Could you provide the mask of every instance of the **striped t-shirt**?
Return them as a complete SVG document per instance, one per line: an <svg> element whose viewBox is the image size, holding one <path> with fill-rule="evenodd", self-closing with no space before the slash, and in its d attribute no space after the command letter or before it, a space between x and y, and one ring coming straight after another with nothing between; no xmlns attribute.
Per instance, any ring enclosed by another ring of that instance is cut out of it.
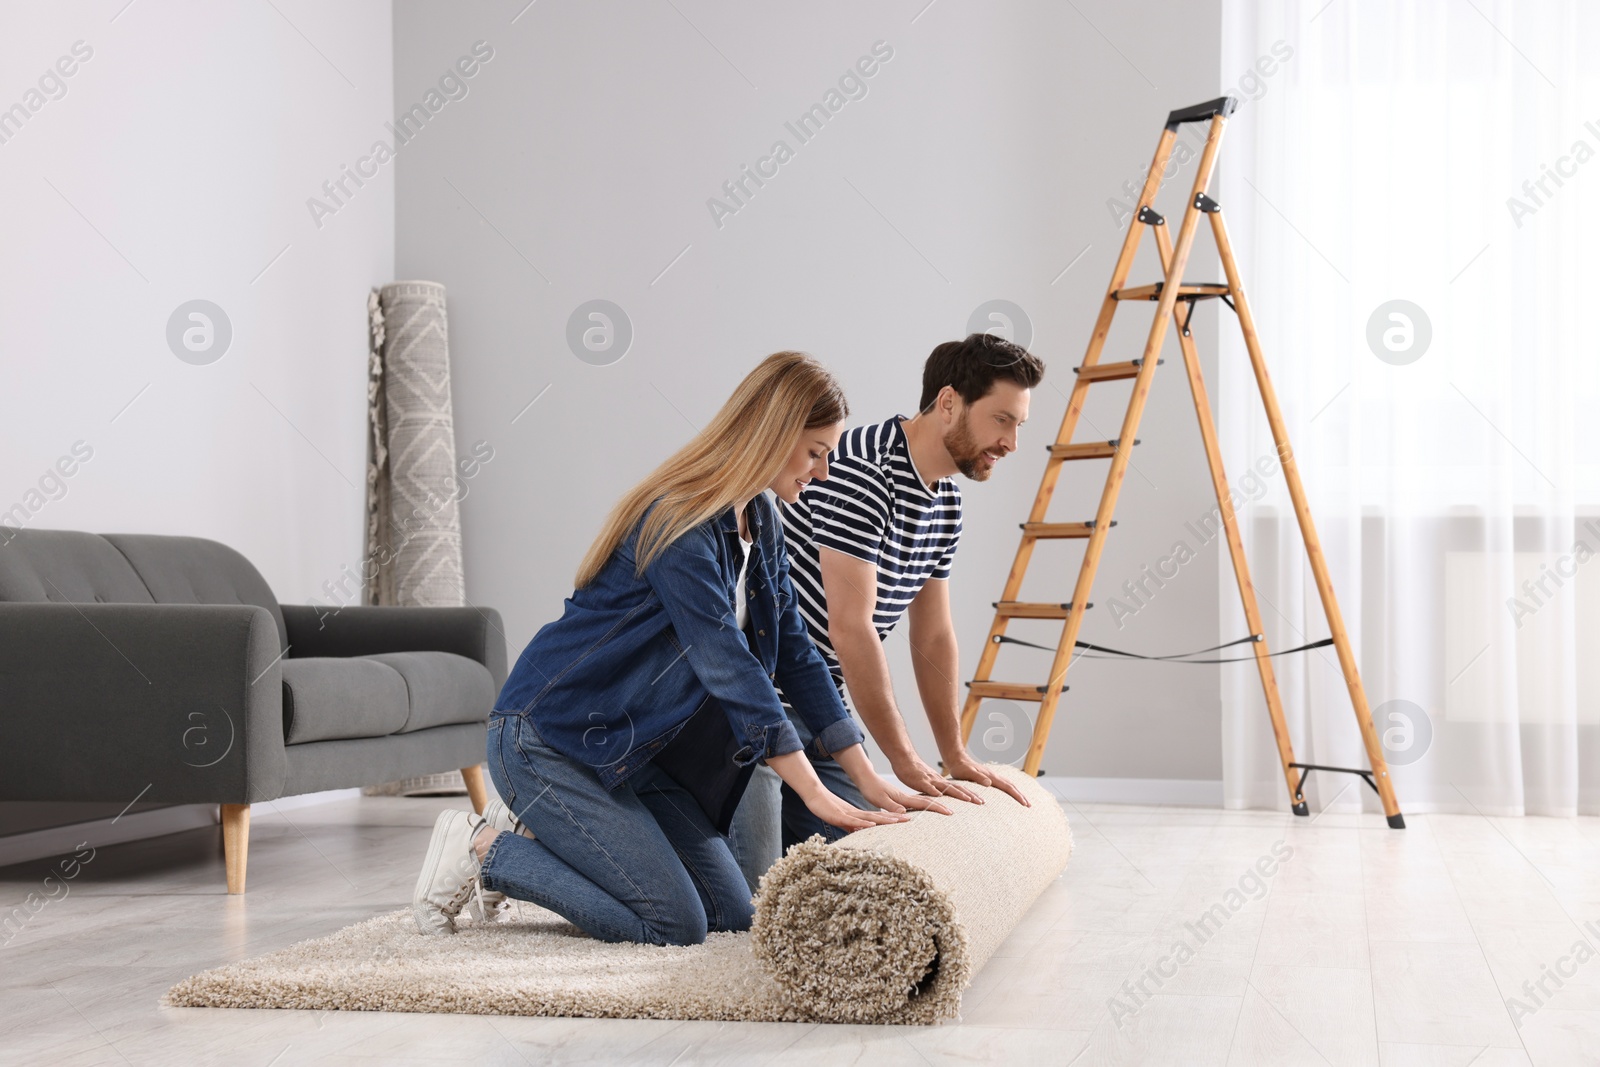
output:
<svg viewBox="0 0 1600 1067"><path fill-rule="evenodd" d="M873 621L881 641L894 627L928 579L947 580L962 528L962 498L952 478L942 478L930 489L917 472L910 455L901 415L886 422L847 430L830 457L827 480L810 482L795 505L781 504L780 509L796 598L812 639L840 685L844 675L829 638L827 609L819 561L820 548L826 546L877 566L877 590Z"/></svg>

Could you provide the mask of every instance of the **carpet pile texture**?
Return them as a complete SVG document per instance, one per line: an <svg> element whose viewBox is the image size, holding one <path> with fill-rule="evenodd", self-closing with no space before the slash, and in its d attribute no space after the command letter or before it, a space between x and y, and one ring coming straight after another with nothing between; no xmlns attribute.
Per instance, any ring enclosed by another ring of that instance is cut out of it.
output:
<svg viewBox="0 0 1600 1067"><path fill-rule="evenodd" d="M174 1007L237 1007L707 1020L931 1024L958 1014L962 990L1065 866L1073 844L1061 806L1033 780L1010 768L998 768L1025 791L1034 806L1025 809L994 789L977 787L988 802L981 806L953 803L956 815L917 814L910 823L861 830L830 846L815 838L794 848L762 879L752 932L712 934L704 945L683 948L601 943L548 911L523 903L498 922L459 921L455 936L418 935L408 909L381 915L332 934L190 977L170 989L162 1003Z"/></svg>

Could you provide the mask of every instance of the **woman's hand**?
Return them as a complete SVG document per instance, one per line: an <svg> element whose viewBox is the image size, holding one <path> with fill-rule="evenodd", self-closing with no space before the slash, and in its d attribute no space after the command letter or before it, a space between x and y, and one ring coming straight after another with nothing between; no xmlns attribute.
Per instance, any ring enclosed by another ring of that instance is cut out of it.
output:
<svg viewBox="0 0 1600 1067"><path fill-rule="evenodd" d="M864 811L839 798L825 787L819 779L806 756L800 751L769 757L767 763L802 800L813 814L829 825L848 831L863 829L875 825L909 821L903 805L898 810Z"/></svg>
<svg viewBox="0 0 1600 1067"><path fill-rule="evenodd" d="M866 811L855 807L819 784L817 791L802 798L812 814L832 826L849 831L864 829L871 826L909 821L909 816L903 811Z"/></svg>

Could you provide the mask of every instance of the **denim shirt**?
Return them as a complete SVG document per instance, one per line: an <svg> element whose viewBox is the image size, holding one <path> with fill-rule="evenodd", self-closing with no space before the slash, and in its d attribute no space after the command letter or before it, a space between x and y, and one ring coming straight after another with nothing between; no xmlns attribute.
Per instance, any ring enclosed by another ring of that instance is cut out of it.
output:
<svg viewBox="0 0 1600 1067"><path fill-rule="evenodd" d="M815 755L823 757L863 740L863 734L849 714L797 608L781 526L774 506L764 493L754 498L748 512L752 536L746 573L747 627L741 632L735 620L735 589L741 558L737 518L732 508L683 534L637 576L635 554L642 518L590 583L565 600L563 616L541 628L515 663L497 700L495 714L527 714L551 748L591 767L610 789L651 760L709 699L719 704L740 747L733 758L740 767L803 748L776 692L779 685L814 736Z"/></svg>

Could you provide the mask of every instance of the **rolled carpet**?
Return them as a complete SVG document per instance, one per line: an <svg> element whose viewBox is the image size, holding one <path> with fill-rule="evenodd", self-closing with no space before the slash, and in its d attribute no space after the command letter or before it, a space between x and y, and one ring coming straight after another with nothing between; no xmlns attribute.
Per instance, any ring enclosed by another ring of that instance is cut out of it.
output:
<svg viewBox="0 0 1600 1067"><path fill-rule="evenodd" d="M825 846L819 837L794 847L761 879L752 934L753 953L789 1002L808 1017L831 1022L926 1024L956 1015L962 991L1067 862L1073 845L1062 807L1032 778L1010 767L996 767L1032 801L1026 808L993 789L979 789L987 801L982 807L952 801L953 816L918 815L909 823L872 827Z"/></svg>
<svg viewBox="0 0 1600 1067"><path fill-rule="evenodd" d="M979 788L988 801L981 808L953 802L954 816L918 814L911 822L856 832L835 845L801 844L769 872L762 884L754 933L713 933L702 946L674 947L599 942L548 911L522 903L503 921L479 923L463 917L453 938L418 935L408 907L258 957L235 961L180 981L163 999L171 1007L271 1008L746 1021L810 1021L929 1024L957 1015L962 990L1065 865L1072 843L1060 805L1035 782L1010 773L1034 805L1025 809L993 789Z"/></svg>

